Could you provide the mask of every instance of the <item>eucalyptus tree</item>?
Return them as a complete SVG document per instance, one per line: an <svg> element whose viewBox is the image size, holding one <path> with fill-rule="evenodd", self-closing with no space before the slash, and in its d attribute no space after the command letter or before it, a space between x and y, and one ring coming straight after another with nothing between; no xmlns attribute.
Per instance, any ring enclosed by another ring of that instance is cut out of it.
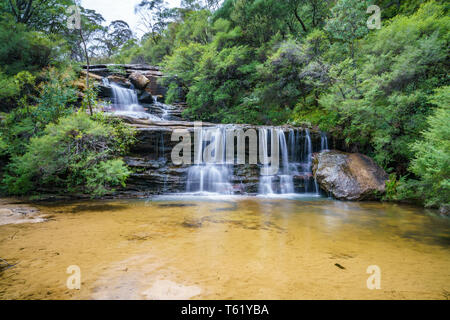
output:
<svg viewBox="0 0 450 320"><path fill-rule="evenodd" d="M65 26L67 19L66 11L69 6L74 5L72 0L6 0L0 4L0 12L11 14L14 18L16 23L20 23L24 24L29 28L33 30L43 31L53 33L57 33Z"/></svg>
<svg viewBox="0 0 450 320"><path fill-rule="evenodd" d="M109 58L119 51L129 40L133 39L133 33L129 26L125 21L120 20L112 21L108 27L101 30L93 41L93 45L97 51L96 54L100 56L105 56Z"/></svg>
<svg viewBox="0 0 450 320"><path fill-rule="evenodd" d="M135 13L139 15L140 19L141 30L145 33L145 38L151 38L155 44L157 42L160 40L162 34L169 24L170 22L174 20L177 15L177 10L173 8L169 8L167 3L163 0L142 0L135 8Z"/></svg>

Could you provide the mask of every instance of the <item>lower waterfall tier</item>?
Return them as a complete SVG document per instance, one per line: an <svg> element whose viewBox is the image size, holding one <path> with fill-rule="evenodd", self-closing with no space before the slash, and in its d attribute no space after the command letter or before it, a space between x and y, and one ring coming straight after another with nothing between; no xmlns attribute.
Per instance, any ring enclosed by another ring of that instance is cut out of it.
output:
<svg viewBox="0 0 450 320"><path fill-rule="evenodd" d="M161 125L138 126L138 141L129 155L124 159L134 172L127 182L127 188L121 192L141 193L145 195L193 192L191 193L212 192L223 194L278 194L301 193L318 193L319 189L312 174L311 165L311 159L312 153L322 151L324 143L324 137L322 133L305 129L289 127L283 127L275 129L268 127L244 126L239 128L244 130L255 129L258 133L258 146L266 133L266 139L278 129L280 145L280 172L273 175L263 175L264 167L261 163L255 164L231 164L210 164L201 162L189 165L175 165L171 159L172 150L179 141L171 141L172 132L175 128L172 124L167 126ZM203 127L203 132L210 131L219 132L221 127ZM194 142L194 128L187 124L183 128L189 131ZM245 148L246 159L249 159L249 148L247 142ZM266 147L270 151L270 141ZM326 142L333 146L334 141ZM182 124L178 124L176 128L180 128ZM194 154L194 146L192 146L192 154Z"/></svg>

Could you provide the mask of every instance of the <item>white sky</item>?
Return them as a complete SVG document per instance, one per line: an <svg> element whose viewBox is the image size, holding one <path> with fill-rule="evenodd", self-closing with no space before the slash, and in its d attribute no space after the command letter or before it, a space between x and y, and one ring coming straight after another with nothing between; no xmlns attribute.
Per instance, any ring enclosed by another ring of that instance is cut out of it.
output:
<svg viewBox="0 0 450 320"><path fill-rule="evenodd" d="M134 14L134 9L137 4L141 2L141 0L81 0L81 4L84 8L91 9L95 10L103 16L106 21L106 24L108 24L112 21L117 20L122 20L128 23L130 27L139 37L142 36L142 33L138 31L139 20L138 16ZM180 5L181 0L165 0L169 5L171 7L175 7Z"/></svg>

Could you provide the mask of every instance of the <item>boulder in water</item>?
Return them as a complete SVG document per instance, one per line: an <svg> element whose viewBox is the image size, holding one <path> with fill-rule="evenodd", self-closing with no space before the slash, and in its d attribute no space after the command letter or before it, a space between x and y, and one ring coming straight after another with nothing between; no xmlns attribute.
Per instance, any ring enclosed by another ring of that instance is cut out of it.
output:
<svg viewBox="0 0 450 320"><path fill-rule="evenodd" d="M385 182L388 178L387 173L370 158L364 155L356 153L346 153L334 150L332 151L325 151L314 155L313 164L313 172L321 188L330 193L336 198L342 200L374 200L379 198L385 191Z"/></svg>
<svg viewBox="0 0 450 320"><path fill-rule="evenodd" d="M136 89L142 90L146 88L147 84L151 81L148 78L141 73L139 72L134 72L130 74L129 79Z"/></svg>

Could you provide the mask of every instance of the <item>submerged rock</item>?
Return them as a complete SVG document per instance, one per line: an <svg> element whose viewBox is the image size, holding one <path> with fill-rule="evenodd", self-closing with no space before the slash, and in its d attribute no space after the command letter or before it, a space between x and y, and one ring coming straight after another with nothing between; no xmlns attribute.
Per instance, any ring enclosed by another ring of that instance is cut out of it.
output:
<svg viewBox="0 0 450 320"><path fill-rule="evenodd" d="M364 155L356 153L346 153L332 150L334 151L325 151L314 155L313 164L313 172L321 188L330 193L336 198L342 200L374 200L379 198L385 191L385 182L388 178L387 173L370 158Z"/></svg>
<svg viewBox="0 0 450 320"><path fill-rule="evenodd" d="M6 204L6 206L3 205L3 201L0 201L0 205L2 205L2 208L0 208L0 225L14 224L33 223L38 223L46 221L45 216L41 215L39 211L35 208L30 207L26 205L22 205L18 206L14 204Z"/></svg>
<svg viewBox="0 0 450 320"><path fill-rule="evenodd" d="M450 205L441 205L439 209L439 211L441 215L450 216Z"/></svg>

